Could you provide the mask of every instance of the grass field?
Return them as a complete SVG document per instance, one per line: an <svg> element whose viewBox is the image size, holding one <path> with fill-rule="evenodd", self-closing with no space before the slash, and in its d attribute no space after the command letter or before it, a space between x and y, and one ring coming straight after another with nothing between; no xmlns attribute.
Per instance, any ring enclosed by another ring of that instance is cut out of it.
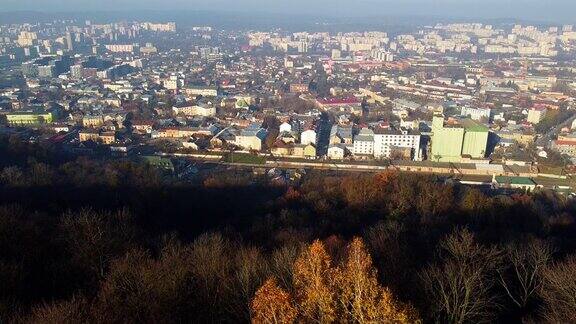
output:
<svg viewBox="0 0 576 324"><path fill-rule="evenodd" d="M235 163L258 164L263 164L266 162L266 158L262 156L255 155L246 153L228 153L223 156L222 161L225 162Z"/></svg>

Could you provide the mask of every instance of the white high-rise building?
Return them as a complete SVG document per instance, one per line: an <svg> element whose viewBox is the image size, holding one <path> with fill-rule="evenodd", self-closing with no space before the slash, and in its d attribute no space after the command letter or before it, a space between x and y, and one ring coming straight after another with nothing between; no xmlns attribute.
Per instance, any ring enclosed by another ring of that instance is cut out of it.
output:
<svg viewBox="0 0 576 324"><path fill-rule="evenodd" d="M70 69L71 77L74 79L81 79L83 76L83 67L80 65L74 65L70 67Z"/></svg>

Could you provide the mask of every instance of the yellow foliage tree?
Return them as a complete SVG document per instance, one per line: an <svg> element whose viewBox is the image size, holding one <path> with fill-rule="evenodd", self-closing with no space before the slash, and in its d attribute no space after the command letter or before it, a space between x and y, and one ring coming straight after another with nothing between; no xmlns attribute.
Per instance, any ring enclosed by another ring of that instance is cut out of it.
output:
<svg viewBox="0 0 576 324"><path fill-rule="evenodd" d="M335 321L335 302L332 279L334 278L331 266L331 259L326 250L323 243L317 240L311 244L309 248L304 250L294 264L293 281L296 294L296 298L299 302L299 306L301 315L305 320L320 323L329 323Z"/></svg>

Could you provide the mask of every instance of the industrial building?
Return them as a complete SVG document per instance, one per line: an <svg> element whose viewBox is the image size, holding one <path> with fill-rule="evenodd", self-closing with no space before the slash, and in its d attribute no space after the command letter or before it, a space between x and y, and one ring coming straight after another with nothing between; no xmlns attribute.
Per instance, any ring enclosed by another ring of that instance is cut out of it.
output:
<svg viewBox="0 0 576 324"><path fill-rule="evenodd" d="M445 123L443 115L436 115L433 117L432 132L432 148L430 158L435 161L440 162L458 162L462 161L462 157L466 157L474 159L485 159L488 140L489 131L487 127L477 122L470 119L459 120L452 123Z"/></svg>

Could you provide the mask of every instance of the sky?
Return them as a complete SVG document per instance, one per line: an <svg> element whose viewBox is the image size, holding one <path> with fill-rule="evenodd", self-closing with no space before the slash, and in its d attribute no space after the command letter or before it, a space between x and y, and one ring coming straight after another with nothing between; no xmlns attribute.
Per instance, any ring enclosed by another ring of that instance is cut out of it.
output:
<svg viewBox="0 0 576 324"><path fill-rule="evenodd" d="M158 10L208 10L212 11L274 13L296 14L301 13L329 17L356 17L386 15L417 15L436 16L446 18L476 18L489 19L510 18L551 22L576 22L576 0L0 0L0 11L32 11L55 12L92 11Z"/></svg>

